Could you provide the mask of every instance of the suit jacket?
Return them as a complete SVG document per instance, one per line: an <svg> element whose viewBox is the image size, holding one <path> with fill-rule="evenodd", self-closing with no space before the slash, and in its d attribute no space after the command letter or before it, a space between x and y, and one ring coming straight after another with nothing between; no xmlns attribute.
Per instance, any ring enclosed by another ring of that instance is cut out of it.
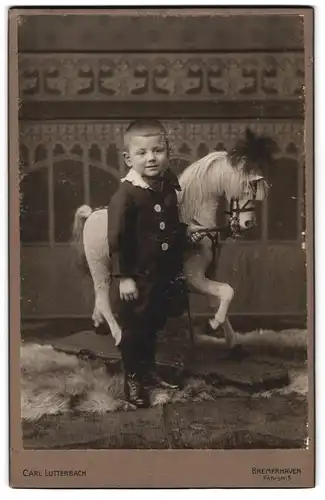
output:
<svg viewBox="0 0 325 500"><path fill-rule="evenodd" d="M119 188L108 206L108 238L113 276L139 278L165 282L174 278L182 271L183 258L186 242L186 225L181 223L179 217L176 190L180 190L177 178L172 172L167 171L161 181L149 185L150 181L146 182L132 168L129 173L122 181Z"/></svg>

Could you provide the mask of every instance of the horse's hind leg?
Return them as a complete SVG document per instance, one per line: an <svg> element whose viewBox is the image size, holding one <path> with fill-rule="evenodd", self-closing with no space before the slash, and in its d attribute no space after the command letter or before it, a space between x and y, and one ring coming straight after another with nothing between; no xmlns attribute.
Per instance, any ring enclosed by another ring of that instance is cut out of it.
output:
<svg viewBox="0 0 325 500"><path fill-rule="evenodd" d="M102 323L102 317L106 321L113 337L114 337L116 345L121 341L121 330L114 316L110 306L109 295L109 282L110 278L107 271L107 266L98 261L89 265L94 284L95 300L95 308L93 314L93 318L95 327L100 325L96 325L96 322Z"/></svg>
<svg viewBox="0 0 325 500"><path fill-rule="evenodd" d="M222 329L223 329L227 345L230 347L234 347L238 342L238 339L236 334L233 329L228 316L227 315L224 324L223 322Z"/></svg>
<svg viewBox="0 0 325 500"><path fill-rule="evenodd" d="M109 289L110 277L107 240L105 234L106 222L104 214L95 213L91 216L93 220L88 219L85 225L84 232L84 244L85 254L93 282L95 295L95 306L93 314L94 325L99 326L103 318L107 323L117 346L121 339L121 330L114 316L110 306L109 295ZM96 221L93 219L97 217Z"/></svg>
<svg viewBox="0 0 325 500"><path fill-rule="evenodd" d="M105 323L105 319L96 305L96 300L95 302L95 306L93 311L92 318L93 324L95 328L99 328L101 325Z"/></svg>
<svg viewBox="0 0 325 500"><path fill-rule="evenodd" d="M118 345L121 339L121 331L119 326L113 314L110 306L109 297L109 283L102 281L94 280L95 298L95 309L93 315L94 323L96 327L95 321L104 318L108 325L112 335L114 337L116 345Z"/></svg>
<svg viewBox="0 0 325 500"><path fill-rule="evenodd" d="M96 304L96 298L92 316L92 320L94 328L97 334L104 335L111 334L110 328L106 321L104 316L103 315L100 311Z"/></svg>

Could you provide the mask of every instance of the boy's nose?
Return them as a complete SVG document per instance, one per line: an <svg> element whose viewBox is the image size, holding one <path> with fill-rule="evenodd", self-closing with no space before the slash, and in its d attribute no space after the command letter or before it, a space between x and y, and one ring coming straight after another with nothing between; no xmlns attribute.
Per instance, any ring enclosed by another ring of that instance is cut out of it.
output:
<svg viewBox="0 0 325 500"><path fill-rule="evenodd" d="M147 155L147 159L148 161L155 160L155 156L154 152L150 151L148 151Z"/></svg>

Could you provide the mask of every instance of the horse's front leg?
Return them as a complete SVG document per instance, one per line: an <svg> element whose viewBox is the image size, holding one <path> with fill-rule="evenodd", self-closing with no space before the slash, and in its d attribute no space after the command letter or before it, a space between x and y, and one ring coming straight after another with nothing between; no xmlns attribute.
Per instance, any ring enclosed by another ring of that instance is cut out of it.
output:
<svg viewBox="0 0 325 500"><path fill-rule="evenodd" d="M210 249L202 246L200 251L188 257L185 262L184 267L186 278L190 286L200 293L216 297L219 301L219 306L213 318L209 320L209 324L212 330L217 330L219 326L223 329L227 346L230 348L236 344L236 335L232 328L227 316L230 305L234 295L232 287L228 284L214 281L206 277L206 270L211 260L212 254ZM220 343L220 339L210 335L200 334L198 340L202 341L206 341L210 343Z"/></svg>

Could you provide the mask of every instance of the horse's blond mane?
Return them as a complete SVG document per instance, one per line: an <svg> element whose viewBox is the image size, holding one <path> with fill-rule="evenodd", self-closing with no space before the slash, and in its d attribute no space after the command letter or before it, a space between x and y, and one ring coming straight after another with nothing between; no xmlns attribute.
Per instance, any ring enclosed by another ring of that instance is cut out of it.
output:
<svg viewBox="0 0 325 500"><path fill-rule="evenodd" d="M179 182L181 187L181 191L178 199L180 207L180 214L183 222L188 223L198 222L209 227L215 225L216 213L218 202L221 196L225 195L228 200L232 198L240 198L250 190L249 183L249 178L242 168L232 166L227 152L221 151L211 153L187 167L179 177Z"/></svg>

